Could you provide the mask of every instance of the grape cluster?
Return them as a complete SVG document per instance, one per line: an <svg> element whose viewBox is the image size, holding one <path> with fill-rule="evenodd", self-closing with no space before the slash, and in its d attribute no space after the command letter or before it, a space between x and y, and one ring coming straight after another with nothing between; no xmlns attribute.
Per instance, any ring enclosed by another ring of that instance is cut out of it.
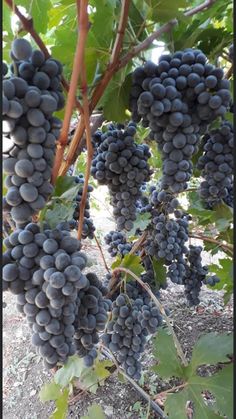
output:
<svg viewBox="0 0 236 419"><path fill-rule="evenodd" d="M94 190L93 189L92 185L88 185L87 192L86 202L85 206L84 217L83 223L82 238L88 238L92 239L94 236L95 227L93 223L93 221L90 216L90 205L89 201L90 197L90 193ZM79 175L75 177L75 183L81 185L81 187L78 191L76 198L75 197L76 205L75 210L73 216L73 220L70 221L70 225L72 229L77 229L78 227L78 222L80 214L80 206L82 198L83 191L84 185L84 178L83 174L79 174Z"/></svg>
<svg viewBox="0 0 236 419"><path fill-rule="evenodd" d="M79 356L84 358L85 366L89 367L93 365L93 362L97 355L97 352L95 346L99 341L99 337L98 332L104 331L108 318L107 312L111 310L111 301L104 297L107 292L107 288L102 285L94 273L88 273L86 276L89 284L80 292L77 301L78 312L76 321L75 322L75 344L76 350Z"/></svg>
<svg viewBox="0 0 236 419"><path fill-rule="evenodd" d="M101 337L104 343L115 355L117 360L122 366L129 376L139 380L141 376L141 368L140 357L145 348L146 339L149 334L154 334L162 321L162 317L158 309L150 299L147 293L133 282L126 283L126 294L122 293L112 302L112 318L108 323L106 333Z"/></svg>
<svg viewBox="0 0 236 419"><path fill-rule="evenodd" d="M126 236L124 233L115 231L110 231L104 238L106 244L109 245L108 250L109 254L113 257L120 255L123 257L127 254L129 253L132 248L132 244L128 242L127 241Z"/></svg>
<svg viewBox="0 0 236 419"><path fill-rule="evenodd" d="M167 277L173 282L181 285L185 271L185 263L184 256L189 251L185 244L188 240L188 216L184 214L181 210L177 209L179 202L172 194L167 192L164 190L160 191L154 190L152 193L151 200L154 206L154 210L152 212L151 227L145 250L148 255L157 259L164 259L165 263L168 267L167 272ZM173 215L171 218L169 214Z"/></svg>
<svg viewBox="0 0 236 419"><path fill-rule="evenodd" d="M202 265L202 259L201 254L202 250L203 250L201 246L197 246L189 245L189 253L187 258L188 262L186 265L186 271L183 279L183 283L185 288L185 293L188 303L191 306L200 304L199 294L203 283L213 286L218 282L219 282L219 278L215 275L207 277L208 273L208 267Z"/></svg>
<svg viewBox="0 0 236 419"><path fill-rule="evenodd" d="M205 201L207 205L211 208L215 205L228 198L230 187L232 191L233 173L233 153L234 139L233 126L228 122L224 121L220 127L211 131L208 135L204 146L204 154L199 158L197 166L201 171L201 175L204 179L200 185L199 192L200 197Z"/></svg>
<svg viewBox="0 0 236 419"><path fill-rule="evenodd" d="M109 190L113 211L116 221L118 230L131 230L133 226L133 222L136 218L136 201L141 195L140 189L141 185L149 179L151 173L147 161L150 156L149 147L145 144L139 145L134 142L134 137L136 130L134 123L129 123L125 130L115 127L111 125L109 130L102 135L102 141L97 149L97 153L93 159L91 173L99 184L107 185Z"/></svg>
<svg viewBox="0 0 236 419"><path fill-rule="evenodd" d="M157 142L158 147L162 154L163 164L162 189L169 189L173 192L181 192L187 188L187 183L191 176L193 167L191 161L192 155L198 151L198 142L201 134L205 132L207 125L219 116L224 116L230 103L229 81L223 78L224 74L222 69L209 64L206 57L200 50L188 49L182 51L178 51L173 54L165 54L160 57L158 65L148 60L142 67L136 68L133 73L133 85L131 91L130 105L132 112L132 117L135 122L142 120L143 125L151 129L150 137Z"/></svg>
<svg viewBox="0 0 236 419"><path fill-rule="evenodd" d="M3 105L2 109L3 121L3 169L7 176L5 183L8 190L4 204L4 210L11 212L11 218L20 226L29 221L34 213L43 208L48 197L52 192L53 188L50 181L55 152L56 142L60 132L61 122L58 118L54 117L52 113L64 107L64 98L62 92L61 81L62 65L58 61L51 58L47 59L41 51L33 50L29 42L22 38L13 41L11 55L14 63L10 66L11 72L8 77L8 67L4 64L4 70L3 89Z"/></svg>
<svg viewBox="0 0 236 419"><path fill-rule="evenodd" d="M86 266L87 260L86 254L80 251L81 247L80 241L70 235L69 230L59 229L65 227L65 223L53 230L46 228L41 231L39 225L30 222L24 229L15 230L4 242L7 250L3 255L3 291L8 290L17 295L17 307L20 312L27 317L28 322L33 332L32 342L38 352L44 359L45 366L50 369L54 367L58 362L63 362L77 350L77 335L74 344L73 337L82 326L84 335L89 335L84 340L91 338L91 323L93 326L92 331L93 335L104 325L106 318L106 311L109 307L108 303L100 292L101 286L95 275L91 274L86 275L82 272ZM93 307L93 314L90 315L91 303Z"/></svg>

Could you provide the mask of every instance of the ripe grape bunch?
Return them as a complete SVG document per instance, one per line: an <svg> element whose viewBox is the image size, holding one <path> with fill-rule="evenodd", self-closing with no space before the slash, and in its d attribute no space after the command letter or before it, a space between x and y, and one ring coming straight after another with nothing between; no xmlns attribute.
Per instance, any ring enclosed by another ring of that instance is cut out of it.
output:
<svg viewBox="0 0 236 419"><path fill-rule="evenodd" d="M202 259L201 254L202 250L203 250L201 246L197 246L189 245L189 253L187 258L188 262L186 265L186 271L183 279L183 283L185 288L185 294L188 302L190 306L197 305L200 303L199 294L203 283L213 286L220 281L216 275L212 275L208 276L208 267L202 265Z"/></svg>
<svg viewBox="0 0 236 419"><path fill-rule="evenodd" d="M69 231L65 229L65 223L53 230L46 227L41 231L38 224L30 223L23 229L16 230L3 242L8 249L3 255L3 291L8 290L17 296L17 308L25 316L33 332L32 343L36 347L36 351L44 358L45 368L52 368L59 362L65 362L69 355L74 354L78 349L80 341L75 334L82 330L83 334L82 344L91 341L89 353L79 354L83 356L87 355L91 364L91 357L96 358L95 341L93 337L105 326L109 301L103 298L104 290L95 274L83 274L87 261L86 253L80 251L81 247L80 241L70 235Z"/></svg>
<svg viewBox="0 0 236 419"><path fill-rule="evenodd" d="M145 249L148 256L158 259L164 259L165 263L168 267L167 272L167 276L173 283L182 284L184 273L185 275L185 261L184 256L188 253L188 249L185 244L188 240L188 216L184 214L181 210L177 209L179 202L172 194L164 190L160 191L155 190L152 192L151 201L155 207L152 212L151 227Z"/></svg>
<svg viewBox="0 0 236 419"><path fill-rule="evenodd" d="M154 334L162 322L162 317L158 309L145 291L140 286L132 282L126 283L126 293L122 293L112 302L112 317L107 326L106 333L101 337L104 343L115 355L117 360L122 366L129 376L139 380L141 376L141 370L140 355L144 352L146 340L149 334Z"/></svg>
<svg viewBox="0 0 236 419"><path fill-rule="evenodd" d="M131 251L132 247L132 243L127 242L127 240L126 235L122 232L114 231L110 231L104 238L106 244L109 245L108 249L107 249L111 256L114 257L118 255L120 255L123 257Z"/></svg>
<svg viewBox="0 0 236 419"><path fill-rule="evenodd" d="M5 182L8 191L4 200L4 211L10 212L12 218L19 228L31 220L32 215L44 207L47 199L52 192L53 188L50 181L55 152L56 141L60 133L61 121L53 116L54 112L63 108L64 104L64 98L62 92L61 81L62 65L58 61L51 58L47 59L41 51L33 50L29 42L22 38L13 40L11 55L13 62L9 70L7 65L3 62L3 104L2 108L3 122L3 151L4 155L3 170L7 176Z"/></svg>
<svg viewBox="0 0 236 419"><path fill-rule="evenodd" d="M233 126L228 122L224 121L219 128L214 129L207 134L207 140L204 146L204 154L199 157L197 166L201 171L201 175L204 180L201 183L199 189L199 195L207 204L209 208L211 208L218 203L226 199L232 189L233 179L233 155L234 137Z"/></svg>
<svg viewBox="0 0 236 419"><path fill-rule="evenodd" d="M90 205L89 201L90 197L90 193L94 190L93 189L92 185L88 185L87 192L86 202L85 207L83 223L82 238L84 239L88 237L88 238L92 239L94 237L95 225L94 227L93 221L90 216ZM78 176L75 176L75 183L81 185L80 189L78 191L77 195L75 199L76 205L75 210L73 216L73 220L70 221L70 226L73 230L78 228L78 222L80 214L80 208L82 197L84 185L84 178L83 174L79 174Z"/></svg>
<svg viewBox="0 0 236 419"><path fill-rule="evenodd" d="M142 120L143 125L151 129L150 138L156 141L162 154L163 164L163 175L161 181L161 189L170 189L173 193L185 190L193 170L191 159L193 154L197 152L200 135L206 131L207 126L219 116L223 118L229 106L231 98L229 89L231 84L224 77L223 70L214 66L207 62L207 58L200 50L188 49L172 54L165 54L160 57L158 65L148 60L143 66L133 70L133 85L131 91L130 105L132 112L132 117L135 122Z"/></svg>
<svg viewBox="0 0 236 419"><path fill-rule="evenodd" d="M113 207L113 213L115 217L118 231L124 229L130 231L133 227L133 222L136 218L136 202L141 195L140 188L145 181L149 180L151 172L147 161L150 156L149 147L145 144L139 145L134 142L134 137L136 130L134 123L129 123L125 129L119 129L112 126L106 133L102 135L102 142L97 148L96 154L93 159L91 173L99 184L107 185L109 190L111 203Z"/></svg>

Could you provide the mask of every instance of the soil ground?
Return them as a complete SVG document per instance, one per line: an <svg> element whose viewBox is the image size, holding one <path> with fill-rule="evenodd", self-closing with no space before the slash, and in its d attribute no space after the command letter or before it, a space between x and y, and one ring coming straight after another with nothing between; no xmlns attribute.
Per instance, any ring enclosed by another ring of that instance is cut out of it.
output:
<svg viewBox="0 0 236 419"><path fill-rule="evenodd" d="M3 313L3 419L48 419L54 408L54 403L43 404L39 399L38 394L43 384L50 381L52 374L44 369L42 361L35 353L30 341L30 332L26 322L17 311L15 305L15 297L7 292L4 296L5 307ZM212 291L203 286L201 293L201 303L198 309L187 307L183 292L183 287L172 284L166 289L161 292L161 301L169 307L174 329L188 357L191 353L192 348L198 337L211 331L224 332L231 332L233 328L233 313L232 300L228 305L224 306L221 292ZM107 419L145 419L148 407L139 394L130 384L119 382L116 371L97 391L95 395L86 393L69 408L67 418L78 419L86 413L89 406L94 403L100 404L104 411ZM112 218L103 218L106 204L101 192L95 196L99 205L99 211L93 208L95 223L97 230L97 236L101 239L103 235L115 227ZM84 249L88 254L94 265L89 270L96 272L100 278L104 278L106 271L100 254L95 242L85 240ZM172 386L173 383L163 383L155 376L147 373L145 383L145 389L152 395ZM149 343L143 361L145 374L151 361L151 349ZM108 265L111 260L106 250L104 252ZM141 402L140 406L136 404L138 411L133 409L135 402ZM151 414L150 418L158 417Z"/></svg>

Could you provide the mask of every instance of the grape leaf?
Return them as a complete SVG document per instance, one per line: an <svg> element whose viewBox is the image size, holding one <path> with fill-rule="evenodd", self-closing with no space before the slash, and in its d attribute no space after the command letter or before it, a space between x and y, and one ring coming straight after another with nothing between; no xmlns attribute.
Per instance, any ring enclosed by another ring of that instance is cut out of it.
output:
<svg viewBox="0 0 236 419"><path fill-rule="evenodd" d="M216 332L212 332L205 335L201 336L194 346L191 359L191 367L192 371L196 370L197 366L205 364L210 364L212 365L216 363L221 362L229 361L227 354L229 355L233 353L233 334L226 335L228 334L220 335Z"/></svg>
<svg viewBox="0 0 236 419"><path fill-rule="evenodd" d="M107 120L111 120L117 122L122 122L127 118L126 109L128 109L129 101L129 96L131 85L132 80L131 74L126 76L126 71L121 71L115 75L109 84L104 94L100 103L103 107L104 116Z"/></svg>
<svg viewBox="0 0 236 419"><path fill-rule="evenodd" d="M193 402L194 414L194 418L212 419L221 418L226 414L229 418L233 417L232 408L232 379L233 371L232 364L228 365L218 372L211 376L205 377L197 375L197 367L206 363L214 364L224 361L228 361L227 355L232 353L232 337L226 334L220 335L216 333L211 333L200 338L193 348L193 354L188 367L182 367L178 358L176 350L171 336L168 337L163 333L157 335L155 341L154 356L160 360L159 364L153 367L153 370L164 377L169 377L173 374L172 371L175 371L177 376L183 379L183 389L176 393L168 394L165 404L165 411L170 417L174 419L187 417L186 404L189 400ZM205 403L201 394L206 390L210 391L217 401L209 408Z"/></svg>
<svg viewBox="0 0 236 419"><path fill-rule="evenodd" d="M228 258L229 259L220 259L219 261L219 265L213 264L209 265L209 272L212 272L218 276L220 280L214 287L209 287L212 289L218 289L216 290L224 289L225 293L224 296L225 304L227 303L233 291L233 263L232 259Z"/></svg>
<svg viewBox="0 0 236 419"><path fill-rule="evenodd" d="M145 2L149 5L150 9L150 14L149 12L150 18L151 18L156 22L165 22L169 20L178 16L179 12L178 13L179 8L183 8L187 6L189 1L185 0L178 0L174 2L171 0L145 0Z"/></svg>
<svg viewBox="0 0 236 419"><path fill-rule="evenodd" d="M59 384L57 384L53 381L54 382L44 384L42 388L39 393L40 400L43 402L49 401L51 400L55 400L59 398L61 394L61 388Z"/></svg>
<svg viewBox="0 0 236 419"><path fill-rule="evenodd" d="M67 201L63 202L62 200L58 199L56 201L55 199L51 205L50 203L48 208L47 205L42 212L41 210L40 217L40 221L44 221L48 223L51 229L56 228L59 222L69 221L73 219L73 216L76 205L76 203Z"/></svg>
<svg viewBox="0 0 236 419"><path fill-rule="evenodd" d="M125 255L122 261L121 266L133 272L133 273L139 277L144 270L144 269L141 263L141 259L139 256L131 254L126 254L128 255ZM129 275L127 275L127 279L133 279L133 277Z"/></svg>
<svg viewBox="0 0 236 419"><path fill-rule="evenodd" d="M94 404L88 408L88 414L85 416L81 416L81 419L105 419L105 416L102 409L100 405L96 404Z"/></svg>
<svg viewBox="0 0 236 419"><path fill-rule="evenodd" d="M164 264L164 259L157 259L154 257L153 256L152 261L153 268L155 279L156 284L163 286L166 284L166 268Z"/></svg>
<svg viewBox="0 0 236 419"><path fill-rule="evenodd" d="M166 329L161 328L163 329L159 329L157 336L153 340L153 355L159 360L158 364L152 367L153 372L154 371L163 378L178 377L183 377L184 373L184 370L181 364L177 354L173 339L171 335L167 333ZM165 361L168 359L168 362Z"/></svg>
<svg viewBox="0 0 236 419"><path fill-rule="evenodd" d="M43 33L44 35L47 31L48 17L48 13L52 6L51 1L49 0L44 0L42 4L42 0L16 0L15 3L17 5L24 6L27 11L31 16L33 19L33 25L35 29L38 33Z"/></svg>
<svg viewBox="0 0 236 419"><path fill-rule="evenodd" d="M69 388L65 388L61 396L56 400L56 409L50 417L50 419L66 419L68 406Z"/></svg>
<svg viewBox="0 0 236 419"><path fill-rule="evenodd" d="M110 372L107 368L111 367L113 364L113 362L109 360L99 360L98 357L95 361L93 368L97 376L98 381L99 379L99 384L102 384L103 380L104 380L109 377L111 373Z"/></svg>
<svg viewBox="0 0 236 419"><path fill-rule="evenodd" d="M54 191L53 196L60 196L64 193L68 191L70 188L74 187L75 183L75 177L73 176L58 176L56 180L55 187Z"/></svg>
<svg viewBox="0 0 236 419"><path fill-rule="evenodd" d="M128 237L130 237L135 236L135 232L139 229L139 230L144 231L150 223L151 215L150 213L146 212L144 213L138 213L135 222L134 220L134 225L132 229L128 232Z"/></svg>
<svg viewBox="0 0 236 419"><path fill-rule="evenodd" d="M67 386L74 377L75 377L79 378L86 368L84 365L83 359L78 357L77 355L72 355L74 356L70 356L64 366L58 370L55 374L54 379L56 384L60 385L62 388Z"/></svg>

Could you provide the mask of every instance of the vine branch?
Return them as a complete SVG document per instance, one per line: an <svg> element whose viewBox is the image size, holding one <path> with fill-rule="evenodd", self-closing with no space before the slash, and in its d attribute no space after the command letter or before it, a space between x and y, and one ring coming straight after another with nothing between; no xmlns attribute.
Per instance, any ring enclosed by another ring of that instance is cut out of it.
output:
<svg viewBox="0 0 236 419"><path fill-rule="evenodd" d="M163 411L158 405L157 403L153 401L149 395L130 377L121 369L113 354L109 349L105 348L102 351L105 356L113 361L117 369L131 384L138 392L149 404L153 409L161 418L166 419L167 419Z"/></svg>
<svg viewBox="0 0 236 419"><path fill-rule="evenodd" d="M198 239L212 243L214 243L216 244L223 249L223 250L228 251L233 254L233 245L229 244L225 244L221 242L216 239L206 236L199 234L192 233L188 235L190 238L194 238Z"/></svg>
<svg viewBox="0 0 236 419"><path fill-rule="evenodd" d="M105 258L102 248L96 235L94 235L94 238L96 242L97 246L99 250L104 263L104 265L108 273L110 273L110 271L105 259Z"/></svg>
<svg viewBox="0 0 236 419"><path fill-rule="evenodd" d="M153 293L149 285L143 282L138 276L128 269L122 267L118 267L113 270L114 274L119 272L123 272L131 276L144 288L156 305L160 311L173 337L174 343L178 354L184 366L188 366L188 363L185 356L179 341L176 335L169 319L165 312L164 308L160 302Z"/></svg>
<svg viewBox="0 0 236 419"><path fill-rule="evenodd" d="M130 4L130 0L123 0L122 3L121 9L121 13L116 37L110 61L110 65L116 63L119 57L120 51L122 47L124 35L128 20L129 8Z"/></svg>
<svg viewBox="0 0 236 419"><path fill-rule="evenodd" d="M77 41L76 50L74 58L73 67L70 84L66 105L65 109L65 113L63 123L58 143L53 170L52 177L52 183L54 184L58 174L64 154L64 150L68 140L68 135L71 117L73 111L77 88L79 76L84 61L84 57L85 47L89 25L87 9L88 5L88 0L81 0L79 15L79 28Z"/></svg>
<svg viewBox="0 0 236 419"><path fill-rule="evenodd" d="M84 118L86 133L87 158L87 163L86 168L85 179L83 187L83 191L80 206L80 211L78 227L78 239L81 240L82 232L83 228L84 212L86 204L87 192L91 166L92 162L93 154L93 148L91 140L90 117L89 108L89 104L87 92L87 83L86 70L84 62L82 60L81 75L81 86L83 102L84 114Z"/></svg>

